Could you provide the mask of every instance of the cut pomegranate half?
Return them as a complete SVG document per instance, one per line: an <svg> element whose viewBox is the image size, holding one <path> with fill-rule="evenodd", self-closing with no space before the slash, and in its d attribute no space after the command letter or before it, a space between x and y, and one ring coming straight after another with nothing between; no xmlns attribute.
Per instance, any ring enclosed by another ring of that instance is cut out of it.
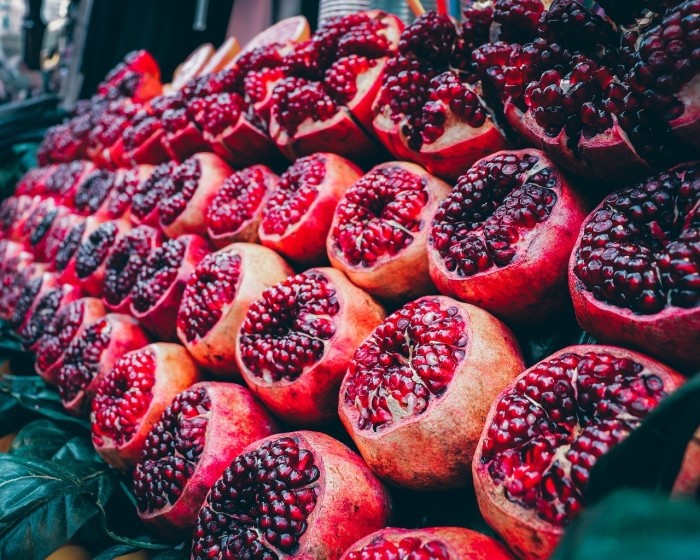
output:
<svg viewBox="0 0 700 560"><path fill-rule="evenodd" d="M607 346L572 346L555 353L518 376L493 402L474 457L473 474L479 507L486 521L501 535L508 545L520 558L545 559L549 557L569 521L578 515L585 505L584 494L591 468L602 455L625 438L658 403L684 381L680 374L645 356L628 350Z"/></svg>
<svg viewBox="0 0 700 560"><path fill-rule="evenodd" d="M54 273L44 271L46 267L42 266L35 273L25 276L22 271L19 271L18 279L21 284L17 295L9 322L13 329L19 330L30 316L30 312L36 302L48 292L60 286L60 285Z"/></svg>
<svg viewBox="0 0 700 560"><path fill-rule="evenodd" d="M49 330L58 312L81 297L81 293L79 289L68 284L50 286L51 282L47 282L44 290L39 292L27 314L24 321L17 331L25 348L29 351L36 351L43 336Z"/></svg>
<svg viewBox="0 0 700 560"><path fill-rule="evenodd" d="M95 169L84 178L78 185L74 200L74 207L75 213L85 216L94 215L100 211L108 200L115 185L116 177L115 173L106 169Z"/></svg>
<svg viewBox="0 0 700 560"><path fill-rule="evenodd" d="M149 344L149 340L137 321L131 317L120 314L108 314L85 327L70 342L63 356L63 362L56 374L59 395L65 409L72 414L81 415L87 413L96 388L100 379L112 369L116 361L128 352L139 349Z"/></svg>
<svg viewBox="0 0 700 560"><path fill-rule="evenodd" d="M316 268L288 278L279 284L264 291L261 298L251 304L237 335L236 356L240 370L247 385L278 418L297 426L320 425L337 417L338 391L355 349L385 317L383 308L366 293L352 284L342 272L329 268Z"/></svg>
<svg viewBox="0 0 700 560"><path fill-rule="evenodd" d="M56 169L56 165L49 165L44 167L36 167L28 170L22 177L17 184L14 190L14 196L26 195L31 196L46 195L45 184L46 178Z"/></svg>
<svg viewBox="0 0 700 560"><path fill-rule="evenodd" d="M690 367L700 367L698 348L700 344L700 268L697 257L697 245L700 238L700 166L688 164L658 175L609 195L585 221L571 257L569 272L569 283L577 318L583 328L601 341L629 346L653 354L666 361Z"/></svg>
<svg viewBox="0 0 700 560"><path fill-rule="evenodd" d="M174 90L178 90L195 77L200 74L215 51L214 46L210 43L204 43L193 50L183 62L176 67L169 87Z"/></svg>
<svg viewBox="0 0 700 560"><path fill-rule="evenodd" d="M284 260L272 250L256 245L245 243L236 243L204 257L196 266L187 282L177 316L177 336L198 363L213 373L226 376L239 376L239 369L236 363L236 334L251 303L259 298L265 289L282 281L294 273Z"/></svg>
<svg viewBox="0 0 700 560"><path fill-rule="evenodd" d="M95 165L88 161L77 160L59 164L54 167L52 172L47 176L44 182L45 195L56 200L56 202L70 208L74 207L76 194L80 185L95 169Z"/></svg>
<svg viewBox="0 0 700 560"><path fill-rule="evenodd" d="M165 96L153 100L149 105L141 107L137 113L127 123L120 138L110 149L110 160L119 162L122 167L144 164L155 165L166 162L171 158L164 140L165 130L162 118L164 111L177 103L172 96Z"/></svg>
<svg viewBox="0 0 700 560"><path fill-rule="evenodd" d="M85 218L71 213L64 213L56 219L47 234L43 249L43 255L50 269L55 269L55 263L58 253L75 227L85 223Z"/></svg>
<svg viewBox="0 0 700 560"><path fill-rule="evenodd" d="M346 273L352 282L376 297L396 301L405 301L437 291L428 273L428 259L425 246L431 217L438 205L450 192L450 187L415 164L400 162L388 162L375 167L348 189L336 208L327 242L327 252L332 265Z"/></svg>
<svg viewBox="0 0 700 560"><path fill-rule="evenodd" d="M45 332L37 344L35 368L36 372L51 384L56 384L59 371L63 363L66 349L74 339L81 336L86 327L94 323L106 314L103 304L99 299L88 297L77 300L60 309L54 318L46 327Z"/></svg>
<svg viewBox="0 0 700 560"><path fill-rule="evenodd" d="M181 538L183 530L190 531L196 523L198 510L210 488L232 461L246 446L275 432L277 428L271 416L244 387L230 383L204 382L194 385L177 396L163 413L146 438L141 456L133 474L133 485L139 516L147 525L175 538Z"/></svg>
<svg viewBox="0 0 700 560"><path fill-rule="evenodd" d="M471 462L492 399L525 368L516 340L507 327L487 312L444 296L427 296L406 305L388 317L356 350L340 390L340 419L367 463L378 475L400 486L418 490L432 490L460 487L468 485ZM418 456L411 451L419 440L426 453Z"/></svg>
<svg viewBox="0 0 700 560"><path fill-rule="evenodd" d="M197 235L185 235L166 241L150 253L138 274L136 281L131 291L130 311L152 335L163 341L174 340L176 333L176 318L186 284L198 263L210 252L211 248L207 240Z"/></svg>
<svg viewBox="0 0 700 560"><path fill-rule="evenodd" d="M47 240L51 236L51 231L61 217L67 215L70 211L65 207L57 204L51 199L43 199L34 208L24 223L20 235L23 242L28 251L32 252L36 260L40 262L47 262L46 248Z"/></svg>
<svg viewBox="0 0 700 560"><path fill-rule="evenodd" d="M178 394L200 380L200 371L185 349L174 343L155 343L125 354L115 362L114 367L96 382L90 417L92 442L99 455L111 466L123 470L133 467L138 461L151 429Z"/></svg>
<svg viewBox="0 0 700 560"><path fill-rule="evenodd" d="M123 140L126 131L141 112L141 106L136 104L119 100L111 103L97 116L89 133L88 140L88 156L98 167L114 169L129 163L122 160Z"/></svg>
<svg viewBox="0 0 700 560"><path fill-rule="evenodd" d="M98 210L95 215L99 218L104 218L105 220L130 219L130 211L133 198L139 189L139 185L150 177L153 171L153 166L149 165L140 165L130 169L120 169L115 172L114 185L104 203Z"/></svg>
<svg viewBox="0 0 700 560"><path fill-rule="evenodd" d="M2 292L0 292L0 318L7 320L14 329L19 324L15 321L21 321L33 300L33 295L28 303L25 294L26 289L34 285L40 286L47 269L46 264L34 262L32 258L28 258L27 253L21 253L10 260L4 267L3 273ZM17 306L21 305L20 310L16 314ZM37 292L27 292L31 295ZM20 297L23 300L20 305Z"/></svg>
<svg viewBox="0 0 700 560"><path fill-rule="evenodd" d="M308 20L303 15L286 18L278 22L259 33L246 43L239 56L258 48L277 43L282 43L289 42L296 43L304 41L308 39L310 34L310 28Z"/></svg>
<svg viewBox="0 0 700 560"><path fill-rule="evenodd" d="M78 250L82 245L100 226L104 222L93 217L88 217L83 220L76 221L61 241L57 243L57 248L53 249L55 253L51 267L57 274L62 282L74 285L79 286L80 282L76 274L76 261Z"/></svg>
<svg viewBox="0 0 700 560"><path fill-rule="evenodd" d="M2 234L2 238L18 242L23 242L21 233L24 225L31 215L34 209L42 199L38 196L19 195L9 197L2 201L0 208L0 230Z"/></svg>
<svg viewBox="0 0 700 560"><path fill-rule="evenodd" d="M154 227L159 227L158 202L167 196L173 191L174 187L172 182L171 175L176 167L176 163L172 162L167 162L154 167L151 174L144 180L138 183L134 192L131 204L130 221L135 225L146 225Z"/></svg>
<svg viewBox="0 0 700 560"><path fill-rule="evenodd" d="M326 258L325 241L331 226L334 209L343 194L362 174L361 170L348 160L332 153L318 153L297 160L281 176L276 189L271 193L262 210L262 220L259 227L259 237L262 244L299 263L310 264L323 262Z"/></svg>
<svg viewBox="0 0 700 560"><path fill-rule="evenodd" d="M272 436L251 444L234 460L212 487L199 512L192 542L192 560L250 557L271 558L282 556L291 560L307 558L338 558L355 541L385 526L390 514L389 496L361 459L341 443L322 433L302 431Z"/></svg>
<svg viewBox="0 0 700 560"><path fill-rule="evenodd" d="M236 37L228 37L216 50L209 58L205 64L198 73L198 76L204 76L232 67L235 59L239 53L241 48Z"/></svg>
<svg viewBox="0 0 700 560"><path fill-rule="evenodd" d="M97 94L109 99L116 99L122 97L128 97L140 104L162 93L162 85L160 81L160 70L157 63L148 51L142 50L132 52L126 55L122 63L118 64L106 77L104 81L97 87Z"/></svg>
<svg viewBox="0 0 700 560"><path fill-rule="evenodd" d="M227 178L207 207L205 214L206 232L208 237L217 248L221 248L233 242L246 242L255 243L259 241L258 232L259 225L262 218L262 209L270 192L276 188L279 178L271 169L264 165L256 165L235 172Z"/></svg>

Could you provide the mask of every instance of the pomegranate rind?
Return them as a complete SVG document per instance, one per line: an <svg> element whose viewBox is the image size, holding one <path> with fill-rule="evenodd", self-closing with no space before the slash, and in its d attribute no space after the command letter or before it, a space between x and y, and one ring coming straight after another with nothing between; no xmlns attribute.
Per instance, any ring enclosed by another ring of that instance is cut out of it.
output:
<svg viewBox="0 0 700 560"><path fill-rule="evenodd" d="M689 497L695 496L700 488L700 428L698 428L686 449L680 469L673 486L672 491L672 496Z"/></svg>
<svg viewBox="0 0 700 560"><path fill-rule="evenodd" d="M246 116L242 115L234 126L227 127L221 134L213 135L207 131L203 131L203 136L214 152L235 167L243 167L258 163L266 163L283 159L278 148L270 137L251 122Z"/></svg>
<svg viewBox="0 0 700 560"><path fill-rule="evenodd" d="M503 490L492 481L488 471L488 464L482 463L483 449L489 426L493 423L499 401L511 391L518 381L524 377L539 364L536 364L518 376L494 399L483 426L483 430L473 459L472 470L474 485L479 508L485 520L502 538L518 558L529 560L545 560L549 558L559 541L564 531L564 527L554 525L539 517L537 513L508 500L505 496ZM591 352L608 354L621 358L628 358L640 364L647 370L660 377L664 383L664 390L669 393L677 389L684 381L683 376L674 370L642 354L618 347L601 345L578 345L565 348L546 358L543 363L569 353L584 354Z"/></svg>
<svg viewBox="0 0 700 560"><path fill-rule="evenodd" d="M305 17L301 16L293 16L282 20L269 27L256 35L245 44L239 56L254 49L268 45L287 41L296 42L302 42L309 38L310 32L309 22Z"/></svg>
<svg viewBox="0 0 700 560"><path fill-rule="evenodd" d="M459 527L430 527L417 529L387 528L371 534L360 540L353 545L341 556L340 560L349 560L351 553L360 554L363 548L378 541L385 541L390 543L397 544L404 539L417 539L424 544L431 542L437 542L445 546L447 553L446 558L469 560L513 560L512 556L506 547L494 539L472 530Z"/></svg>
<svg viewBox="0 0 700 560"><path fill-rule="evenodd" d="M323 355L311 366L307 368L294 380L265 381L246 366L242 359L241 340L241 330L236 331L236 359L243 379L251 390L276 417L295 426L305 427L322 425L337 418L339 388L355 349L382 321L386 315L384 309L368 294L351 283L343 273L331 268L310 268L307 272L317 272L326 277L334 290L339 304L339 312L332 318L337 330L330 340L325 341Z"/></svg>
<svg viewBox="0 0 700 560"><path fill-rule="evenodd" d="M234 243L214 253L236 255L240 256L240 274L238 278L233 301L224 305L221 309L221 316L217 323L202 337L189 341L180 326L181 321L185 321L183 307L186 302L188 288L185 289L177 320L178 324L177 335L180 341L199 364L213 374L226 377L240 378L240 370L236 359L237 353L236 336L250 304L261 296L265 289L282 281L293 272L287 263L274 251L258 245L246 243ZM189 281L195 282L196 267Z"/></svg>
<svg viewBox="0 0 700 560"><path fill-rule="evenodd" d="M236 37L228 37L216 50L210 57L206 63L197 74L199 76L204 76L232 66L234 60L240 51L241 47Z"/></svg>
<svg viewBox="0 0 700 560"><path fill-rule="evenodd" d="M525 367L517 341L511 331L500 321L489 313L469 304L462 303L445 296L426 296L439 301L441 310L456 306L464 321L468 344L464 349L465 355L443 394L432 398L426 410L420 414L405 417L377 431L357 428L359 413L356 407L348 405L345 401L350 372L344 378L340 391L339 417L342 423L370 468L380 477L398 486L423 491L463 487L468 485L472 460L492 401ZM415 452L416 447L425 450L419 457Z"/></svg>

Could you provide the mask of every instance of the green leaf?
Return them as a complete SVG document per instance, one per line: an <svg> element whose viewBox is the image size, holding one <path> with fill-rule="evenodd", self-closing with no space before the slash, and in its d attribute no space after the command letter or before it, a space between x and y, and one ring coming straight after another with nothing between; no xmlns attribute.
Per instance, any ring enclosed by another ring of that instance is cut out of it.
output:
<svg viewBox="0 0 700 560"><path fill-rule="evenodd" d="M687 560L700 558L700 505L684 500L671 501L652 493L626 490L613 494L595 507L588 510L567 529L551 560Z"/></svg>
<svg viewBox="0 0 700 560"><path fill-rule="evenodd" d="M72 429L65 425L59 425L47 419L40 419L25 425L18 433L9 452L16 455L45 459L52 459L56 461L84 461L96 463L102 461L92 445L88 436L84 431Z"/></svg>
<svg viewBox="0 0 700 560"><path fill-rule="evenodd" d="M623 488L636 488L668 492L672 487L680 468L685 451L700 423L700 375L696 375L673 393L665 398L661 402L626 439L599 458L592 469L586 493L587 503L595 503L614 491Z"/></svg>

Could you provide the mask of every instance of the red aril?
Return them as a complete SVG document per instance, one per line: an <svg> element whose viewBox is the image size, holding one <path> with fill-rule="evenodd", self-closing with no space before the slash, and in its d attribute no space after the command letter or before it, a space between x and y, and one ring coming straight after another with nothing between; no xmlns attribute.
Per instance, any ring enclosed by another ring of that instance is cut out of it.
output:
<svg viewBox="0 0 700 560"><path fill-rule="evenodd" d="M77 258L78 250L103 223L101 220L93 217L88 217L83 220L79 220L74 223L63 237L52 250L55 252L53 260L50 264L52 270L54 270L62 282L71 284L75 286L80 286L80 281L77 276L76 271ZM107 227L105 233L108 233L111 228ZM95 240L99 241L99 234Z"/></svg>
<svg viewBox="0 0 700 560"><path fill-rule="evenodd" d="M103 206L97 212L97 217L103 217L107 220L120 219L130 220L132 200L139 188L140 184L148 179L152 173L154 168L152 165L138 165L137 167L126 169L120 169L115 172L114 186L110 191L109 195Z"/></svg>
<svg viewBox="0 0 700 560"><path fill-rule="evenodd" d="M82 296L80 290L68 284L62 284L47 289L42 293L38 294L23 323L17 331L25 348L29 351L36 351L44 334L51 330L51 326L59 311L64 309Z"/></svg>
<svg viewBox="0 0 700 560"><path fill-rule="evenodd" d="M46 245L47 241L54 226L61 217L66 215L70 212L66 207L58 205L51 199L43 199L34 208L26 220L20 232L20 236L27 250L31 252L37 261L42 262L47 262Z"/></svg>
<svg viewBox="0 0 700 560"><path fill-rule="evenodd" d="M9 319L10 326L18 331L22 327L29 318L35 303L49 291L61 286L54 273L48 272L43 272L38 274L34 274L30 276L24 276L20 273L19 279L21 283L21 287L15 300L12 314Z"/></svg>
<svg viewBox="0 0 700 560"><path fill-rule="evenodd" d="M138 183L133 194L131 205L131 211L129 215L132 224L137 225L146 225L159 228L158 202L169 195L174 189L172 182L171 175L176 167L176 163L170 162L161 164L154 167L152 173L144 180Z"/></svg>
<svg viewBox="0 0 700 560"><path fill-rule="evenodd" d="M70 208L73 208L75 204L75 197L81 184L95 169L94 164L88 161L78 160L57 164L44 180L44 186L45 196L52 198L58 203Z"/></svg>

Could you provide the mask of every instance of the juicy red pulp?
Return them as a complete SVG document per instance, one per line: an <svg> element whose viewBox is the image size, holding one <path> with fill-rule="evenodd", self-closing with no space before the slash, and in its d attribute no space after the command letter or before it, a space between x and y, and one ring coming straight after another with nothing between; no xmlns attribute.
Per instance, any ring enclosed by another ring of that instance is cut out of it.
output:
<svg viewBox="0 0 700 560"><path fill-rule="evenodd" d="M265 174L258 168L246 168L233 174L225 181L206 211L206 220L210 231L216 235L236 232L247 220L251 219L256 211L260 206L266 193Z"/></svg>
<svg viewBox="0 0 700 560"><path fill-rule="evenodd" d="M169 162L156 166L149 178L139 184L133 197L132 206L132 212L137 219L143 220L155 209L160 200L170 195L174 188L171 177L177 165L173 162Z"/></svg>
<svg viewBox="0 0 700 560"><path fill-rule="evenodd" d="M307 527L307 519L316 506L319 491L317 485L320 475L313 453L303 447L303 443L296 438L287 437L263 443L258 449L241 455L235 459L212 488L199 514L193 537L192 558L196 560L211 558L248 558L258 560L276 560L294 552Z"/></svg>
<svg viewBox="0 0 700 560"><path fill-rule="evenodd" d="M130 293L135 284L139 273L146 261L151 251L153 233L147 228L138 227L116 242L110 254L106 266L103 298L111 305L119 305Z"/></svg>
<svg viewBox="0 0 700 560"><path fill-rule="evenodd" d="M111 248L112 248L119 232L118 227L115 222L105 222L92 232L77 250L75 267L78 278L86 278L101 266L107 258Z"/></svg>
<svg viewBox="0 0 700 560"><path fill-rule="evenodd" d="M77 301L60 310L53 320L47 326L46 331L41 340L37 354L37 363L40 369L43 371L52 366L60 357L75 337L83 321L85 309L84 302Z"/></svg>
<svg viewBox="0 0 700 560"><path fill-rule="evenodd" d="M44 279L41 275L31 279L28 284L22 286L19 296L16 302L13 314L10 320L11 325L14 327L18 327L24 321L29 310L36 297L41 289Z"/></svg>
<svg viewBox="0 0 700 560"><path fill-rule="evenodd" d="M631 359L592 353L581 355L570 353L539 364L516 384L514 388L499 399L496 415L488 428L480 461L487 465L489 475L503 490L505 497L527 509L535 510L538 516L555 525L563 526L579 512L584 503L584 491L592 468L598 458L628 435L665 395L663 380Z"/></svg>
<svg viewBox="0 0 700 560"><path fill-rule="evenodd" d="M378 536L360 549L349 552L346 560L450 560L450 553L442 542L435 540L424 541L417 537L405 537L398 541L394 542Z"/></svg>
<svg viewBox="0 0 700 560"><path fill-rule="evenodd" d="M114 174L106 170L96 170L91 173L82 183L75 197L75 208L80 214L89 215L95 213L107 197L114 186Z"/></svg>
<svg viewBox="0 0 700 560"><path fill-rule="evenodd" d="M177 277L179 268L184 258L186 249L185 243L176 239L167 241L160 247L151 252L139 273L132 292L132 304L137 312L145 312L155 305L171 286Z"/></svg>
<svg viewBox="0 0 700 560"><path fill-rule="evenodd" d="M61 272L66 268L72 257L76 254L82 238L85 232L86 226L85 222L80 222L71 228L71 229L63 241L58 248L54 260L54 265L57 271Z"/></svg>
<svg viewBox="0 0 700 560"><path fill-rule="evenodd" d="M439 299L427 297L408 304L388 317L356 351L348 370L344 400L345 404L358 409L357 424L360 429L377 431L388 428L406 418L426 412L431 400L440 398L446 390L459 364L465 358L465 348L468 342L464 320L456 306L441 308Z"/></svg>
<svg viewBox="0 0 700 560"><path fill-rule="evenodd" d="M178 216L182 213L198 187L199 181L202 175L202 170L199 160L195 158L189 158L170 172L171 189L158 201L158 209L161 222L167 225L173 223Z"/></svg>
<svg viewBox="0 0 700 560"><path fill-rule="evenodd" d="M49 329L49 325L56 315L62 297L64 292L62 288L54 288L45 293L37 303L29 319L22 328L19 333L25 347L29 347L36 343Z"/></svg>

